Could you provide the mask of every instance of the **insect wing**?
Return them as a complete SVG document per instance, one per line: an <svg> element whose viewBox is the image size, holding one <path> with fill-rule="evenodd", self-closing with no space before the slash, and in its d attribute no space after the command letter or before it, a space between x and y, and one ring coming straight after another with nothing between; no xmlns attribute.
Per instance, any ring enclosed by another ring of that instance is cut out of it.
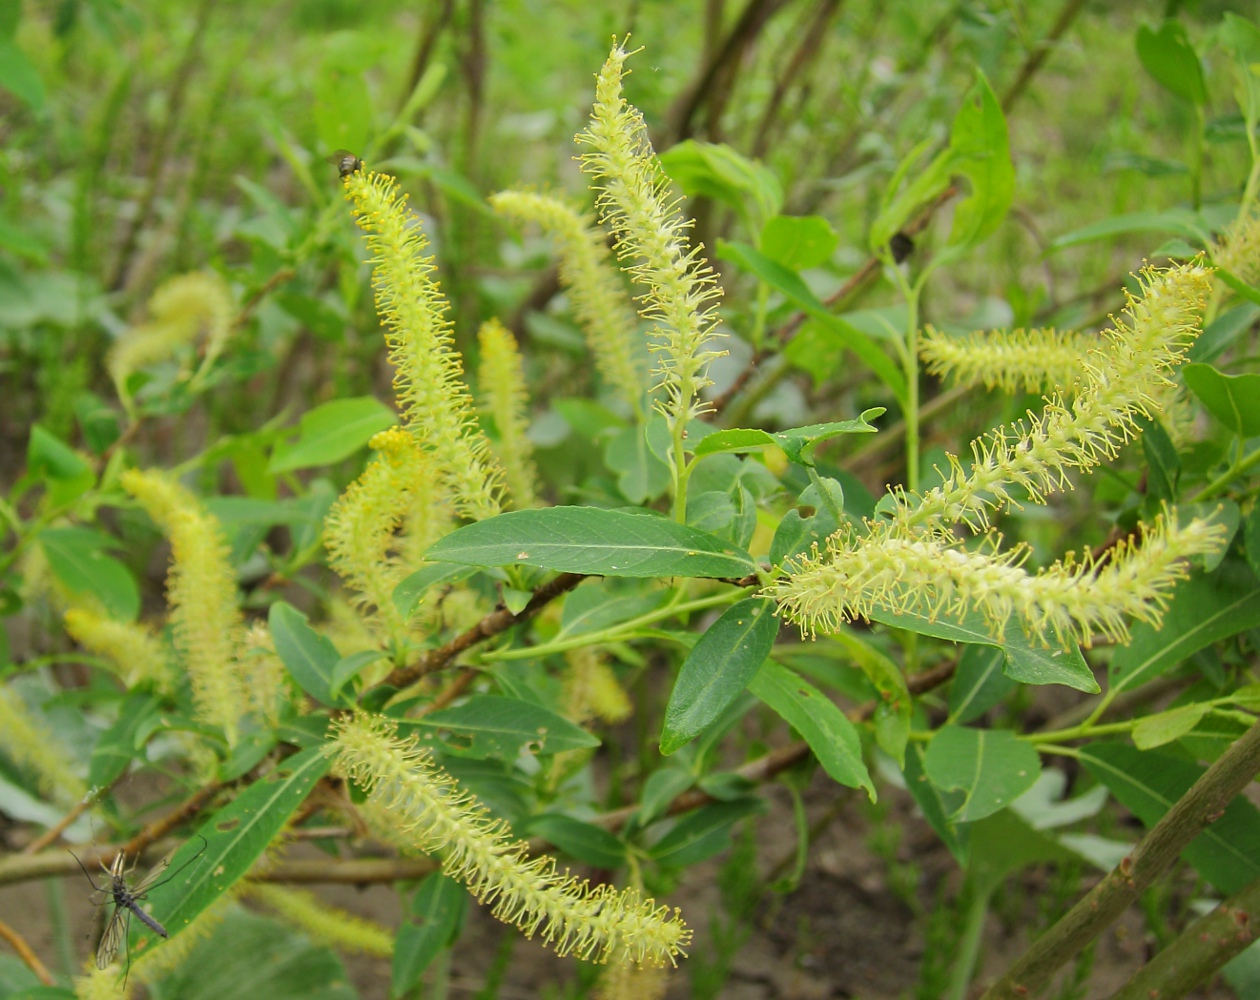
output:
<svg viewBox="0 0 1260 1000"><path fill-rule="evenodd" d="M96 953L96 967L102 971L112 964L125 937L129 926L128 912L124 907L116 905L113 913L105 929Z"/></svg>
<svg viewBox="0 0 1260 1000"><path fill-rule="evenodd" d="M158 862L135 886L129 889L133 897L141 896L158 881L168 868L170 861L169 857Z"/></svg>

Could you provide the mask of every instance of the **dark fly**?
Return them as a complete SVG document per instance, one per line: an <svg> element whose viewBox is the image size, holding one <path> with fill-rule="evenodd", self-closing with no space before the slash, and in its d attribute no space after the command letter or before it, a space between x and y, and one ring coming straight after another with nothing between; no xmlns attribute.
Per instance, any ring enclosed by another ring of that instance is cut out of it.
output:
<svg viewBox="0 0 1260 1000"><path fill-rule="evenodd" d="M102 895L101 905L111 901L114 908L100 941L96 954L96 967L102 970L113 964L121 942L127 948L131 916L135 916L163 939L170 937L167 930L140 906L149 891L172 880L204 853L207 845L203 836L201 850L168 877L162 878L170 864L169 857L158 862L150 872L134 885L128 885L125 855L120 851L109 866L100 864L108 877L108 883L101 885L96 883L78 858L72 854L97 892Z"/></svg>
<svg viewBox="0 0 1260 1000"><path fill-rule="evenodd" d="M343 149L338 149L330 156L325 161L337 166L340 177L344 179L348 176L361 170L363 166L363 161L350 151Z"/></svg>

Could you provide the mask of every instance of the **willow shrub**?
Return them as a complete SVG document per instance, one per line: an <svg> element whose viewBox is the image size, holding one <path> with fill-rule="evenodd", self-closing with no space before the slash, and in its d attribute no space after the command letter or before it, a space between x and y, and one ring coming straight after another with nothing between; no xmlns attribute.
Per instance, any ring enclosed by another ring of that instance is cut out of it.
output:
<svg viewBox="0 0 1260 1000"><path fill-rule="evenodd" d="M297 442L275 442L269 464L295 494L283 501L201 498L171 471L135 468L125 447L97 467L38 427L31 433L30 474L46 491L32 519L13 517L27 592L52 601L90 666L113 675L89 688L105 724L88 753L45 722L30 664L15 667L0 692L0 743L8 773L42 804L35 826L81 802L126 833L138 824L109 792L127 768L175 770L205 789L168 824L185 842L172 864L194 863L147 901L170 940L136 921L119 961L78 981L78 996L112 996L179 973L235 897L250 898L333 947L393 955L395 993L406 993L461 930L465 895L561 955L608 966L599 986L605 997L659 996L694 943L689 911L654 899L728 844L732 827L766 808L756 784L789 762L815 761L831 780L876 799L875 759L896 774L971 881L975 898L952 971L951 995L962 997L972 976L987 898L1005 876L1033 862L1114 864L1109 844L1061 831L1100 808L1098 797L1055 806L1047 761L1068 756L1150 825L1255 721L1254 636L1260 625L1260 512L1248 474L1260 455L1255 375L1243 370L1256 304L1260 97L1253 73L1260 33L1235 17L1222 37L1238 64L1238 95L1256 163L1223 233L1190 212L1157 263L1138 269L1121 310L1100 333L1027 329L952 336L919 325L920 299L932 274L963 259L1004 221L1015 187L1003 112L980 74L938 156L906 161L871 228L869 249L903 301L881 332L818 301L792 262L826 222L779 215L777 187L758 164L711 146L708 190L763 221L752 242L721 245L732 274L756 285L755 347L765 350L768 303L811 316L820 335L865 368L873 407L828 422L774 431L723 425L710 369L736 332L722 318L722 287L624 89L629 51L614 43L578 146L596 212L537 191L500 191L489 202L502 217L552 234L572 311L584 330L599 394L585 406L608 468L585 484L582 503L557 503L532 462L528 371L513 335L493 319L480 330L477 386L471 387L423 226L390 174L350 157L341 184L364 239L394 379L395 409L366 398L327 403L304 416ZM313 826L389 846L413 916L394 935L262 880L285 878L285 844ZM207 275L171 281L152 298L151 320L120 339L109 366L128 414L146 398L145 371L202 337L201 364L188 383L203 392L228 330L226 288ZM958 383L1045 395L1024 415L924 469L920 452L924 371ZM275 524L289 524L301 564L323 557L340 586L320 593L315 621L273 594L242 609L236 569ZM625 780L614 809L593 790L601 733L636 709L629 693L645 672L671 684L648 769ZM96 514L107 507L143 513L170 542L165 621L140 614L135 583ZM1049 556L996 530L1013 511L1045 510L1104 468L1125 487L1086 510L1077 543ZM1239 800L1209 845L1185 855L1215 891L1235 893L1259 876L1260 813ZM730 772L715 748L748 714L769 710L801 738ZM841 464L875 434L903 435L906 479L874 498ZM1033 685L1063 685L1080 694L1076 715L1033 732L998 706ZM944 242L906 255L908 226L952 187L958 192ZM373 456L340 497L291 473L352 456L366 444ZM556 851L602 876L594 882L555 860Z"/></svg>

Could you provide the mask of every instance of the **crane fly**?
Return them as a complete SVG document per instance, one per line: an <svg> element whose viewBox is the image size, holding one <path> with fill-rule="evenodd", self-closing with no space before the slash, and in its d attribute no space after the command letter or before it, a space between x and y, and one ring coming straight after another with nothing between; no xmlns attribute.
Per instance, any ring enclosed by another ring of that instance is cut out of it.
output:
<svg viewBox="0 0 1260 1000"><path fill-rule="evenodd" d="M202 848L168 877L162 878L169 866L170 856L158 862L150 872L134 885L129 885L125 854L121 850L107 867L102 861L101 866L109 881L104 885L97 884L80 860L71 852L96 892L104 896L98 906L112 901L114 908L96 950L96 967L102 971L112 964L116 957L120 942L128 943L131 917L135 916L163 939L170 938L167 930L140 906L149 891L172 880L203 854L208 843L202 836ZM127 964L129 968L129 951Z"/></svg>

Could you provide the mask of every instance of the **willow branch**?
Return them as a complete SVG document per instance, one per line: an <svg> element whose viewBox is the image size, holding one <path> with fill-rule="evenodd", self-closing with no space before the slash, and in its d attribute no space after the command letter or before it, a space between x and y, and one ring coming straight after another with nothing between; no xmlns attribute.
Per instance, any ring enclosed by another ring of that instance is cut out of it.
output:
<svg viewBox="0 0 1260 1000"><path fill-rule="evenodd" d="M516 614L505 608L500 608L484 617L475 625L447 644L426 653L413 663L395 670L385 679L385 683L399 688L406 687L422 677L442 668L454 658L470 648L531 618L553 600L573 589L587 578L586 574L562 573L538 589L524 608Z"/></svg>
<svg viewBox="0 0 1260 1000"><path fill-rule="evenodd" d="M6 923L0 919L0 938L8 942L20 959L25 963L44 985L50 987L55 985L53 978L38 957L22 937Z"/></svg>
<svg viewBox="0 0 1260 1000"><path fill-rule="evenodd" d="M1210 767L1120 863L1048 931L983 995L982 1000L1021 1000L1036 993L1057 970L1106 929L1153 882L1205 828L1220 817L1231 800L1248 785L1260 769L1260 722L1252 726Z"/></svg>
<svg viewBox="0 0 1260 1000"><path fill-rule="evenodd" d="M1208 979L1226 963L1250 945L1260 934L1260 879L1257 879L1189 926L1111 996L1111 1000L1148 1000L1154 996L1162 1000L1177 1000Z"/></svg>

